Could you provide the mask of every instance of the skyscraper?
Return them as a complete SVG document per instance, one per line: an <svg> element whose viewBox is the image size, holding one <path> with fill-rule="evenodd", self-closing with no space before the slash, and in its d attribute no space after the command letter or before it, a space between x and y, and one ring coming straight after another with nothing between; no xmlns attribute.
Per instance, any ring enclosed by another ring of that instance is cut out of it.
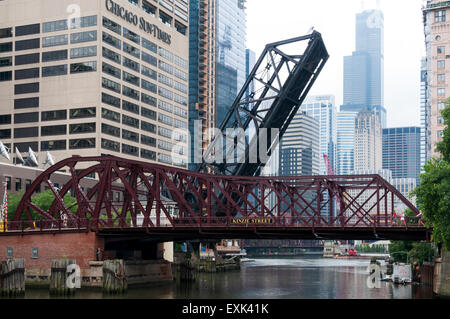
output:
<svg viewBox="0 0 450 319"><path fill-rule="evenodd" d="M323 159L323 155L326 154L330 161L331 167L336 171L336 146L337 142L336 127L336 116L335 97L332 95L322 95L318 96L308 96L305 100L301 107L301 110L305 111L307 115L315 119L319 122L320 140L320 175L327 175L327 166Z"/></svg>
<svg viewBox="0 0 450 319"><path fill-rule="evenodd" d="M300 176L304 175L308 176L315 175L319 175L320 169L320 154L319 147L320 143L319 132L319 122L313 118L309 116L303 111L299 110L284 134L279 146L280 169L279 176Z"/></svg>
<svg viewBox="0 0 450 319"><path fill-rule="evenodd" d="M449 21L450 11L450 4L448 1L428 0L426 6L423 10L424 18L424 25L426 52L426 64L427 78L426 94L427 106L430 116L431 147L432 157L436 157L440 155L435 151L436 143L442 140L443 132L445 126L440 112L445 108L445 103L448 99L450 95L449 76L450 64L448 57L450 50L450 31L447 26Z"/></svg>
<svg viewBox="0 0 450 319"><path fill-rule="evenodd" d="M371 170L380 170L382 167L382 130L379 118L375 113L368 111L360 111L355 119L354 155L354 171Z"/></svg>
<svg viewBox="0 0 450 319"><path fill-rule="evenodd" d="M50 151L57 162L73 155L88 156L97 156L109 154L137 160L158 162L168 165L187 166L187 134L188 10L188 1L182 1L172 10L161 2L114 0L103 1L81 0L76 3L82 8L81 17L69 19L69 2L38 0L0 1L0 94L2 103L0 113L0 138L12 151L27 152L30 148L44 159L45 151Z"/></svg>
<svg viewBox="0 0 450 319"><path fill-rule="evenodd" d="M189 90L189 130L191 135L190 148L190 169L195 169L198 153L202 155L214 137L211 129L220 126L233 103L246 78L246 23L245 0L191 0L190 4L189 63L190 67Z"/></svg>
<svg viewBox="0 0 450 319"><path fill-rule="evenodd" d="M354 148L355 126L355 119L358 113L354 112L344 112L342 111L337 113L337 157L336 155L337 163L337 175L347 175L354 171Z"/></svg>
<svg viewBox="0 0 450 319"><path fill-rule="evenodd" d="M427 161L431 159L432 150L431 146L431 102L428 98L429 94L428 79L427 63L427 59L424 57L421 62L421 76L420 109L421 140L420 153L421 158L420 163L421 170L423 171L423 168Z"/></svg>
<svg viewBox="0 0 450 319"><path fill-rule="evenodd" d="M246 21L245 4L246 0L216 0L216 21L215 19L217 57L216 55L216 75L215 79L216 91L216 110L215 115L216 127L220 126L233 103L239 91L244 85L246 78Z"/></svg>
<svg viewBox="0 0 450 319"><path fill-rule="evenodd" d="M384 14L379 10L367 10L356 15L356 49L351 56L344 57L344 101L340 111L358 112L367 109L374 112L379 116L382 127L386 127L386 111L384 107Z"/></svg>
<svg viewBox="0 0 450 319"><path fill-rule="evenodd" d="M383 169L388 169L392 171L392 176L394 179L407 178L415 178L418 185L419 181L421 155L420 153L421 127L404 127L400 128L393 128L383 129Z"/></svg>

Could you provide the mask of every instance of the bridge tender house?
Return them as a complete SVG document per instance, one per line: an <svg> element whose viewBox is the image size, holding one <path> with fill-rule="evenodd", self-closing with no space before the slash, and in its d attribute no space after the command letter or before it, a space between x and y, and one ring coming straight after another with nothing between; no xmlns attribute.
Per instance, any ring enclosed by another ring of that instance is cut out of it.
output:
<svg viewBox="0 0 450 319"><path fill-rule="evenodd" d="M270 218L235 218L233 219L232 220L232 224L272 224L273 222L274 221Z"/></svg>
<svg viewBox="0 0 450 319"><path fill-rule="evenodd" d="M171 35L159 29L156 25L152 24L147 21L142 17L139 19L137 15L121 6L111 0L106 0L106 6L107 10L119 17L137 26L139 23L139 28L150 34L153 34L155 38L157 38L162 41L169 45L171 44Z"/></svg>

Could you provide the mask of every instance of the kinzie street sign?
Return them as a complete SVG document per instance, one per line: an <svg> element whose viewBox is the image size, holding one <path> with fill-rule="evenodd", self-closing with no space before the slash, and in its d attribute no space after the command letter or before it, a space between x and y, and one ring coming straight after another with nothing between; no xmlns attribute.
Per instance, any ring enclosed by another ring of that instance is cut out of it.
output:
<svg viewBox="0 0 450 319"><path fill-rule="evenodd" d="M106 0L105 4L108 11L137 26L139 23L139 28L145 31L150 34L153 34L155 38L157 38L162 41L169 45L171 44L171 35L161 30L155 25L148 22L142 17L139 19L137 15L112 1L113 0Z"/></svg>

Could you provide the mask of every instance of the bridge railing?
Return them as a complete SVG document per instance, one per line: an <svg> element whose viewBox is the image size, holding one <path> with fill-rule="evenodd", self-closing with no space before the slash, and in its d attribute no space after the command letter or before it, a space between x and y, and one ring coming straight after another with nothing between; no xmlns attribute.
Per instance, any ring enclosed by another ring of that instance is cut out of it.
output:
<svg viewBox="0 0 450 319"><path fill-rule="evenodd" d="M10 221L0 230L0 234L8 233L35 232L83 231L92 231L106 229L154 228L179 228L218 227L239 228L272 227L295 228L328 228L332 227L359 228L378 227L380 226L394 228L405 228L417 226L422 227L423 221L415 217L407 217L403 220L398 218L392 218L388 216L387 221L384 216L379 216L370 220L364 224L360 223L353 225L345 221L345 217L313 216L307 218L303 216L294 217L258 216L252 217L202 217L197 219L197 225L193 226L192 218L186 217L172 217L170 220L165 217L161 217L158 224L154 217L147 220L137 219L134 221L130 220L117 220L112 223L108 223L103 219L86 219L64 220L46 221L48 220L14 221Z"/></svg>

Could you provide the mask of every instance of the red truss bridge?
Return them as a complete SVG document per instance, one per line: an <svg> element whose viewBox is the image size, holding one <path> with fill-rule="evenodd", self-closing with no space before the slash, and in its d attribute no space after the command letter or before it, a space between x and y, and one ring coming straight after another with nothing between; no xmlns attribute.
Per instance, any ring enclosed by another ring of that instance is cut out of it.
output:
<svg viewBox="0 0 450 319"><path fill-rule="evenodd" d="M124 237L160 241L233 238L246 239L394 239L427 240L431 231L424 226L420 212L397 190L378 175L275 177L249 177L213 175L109 156L97 157L74 157L57 163L42 173L31 185L23 197L13 218L1 235L23 233L23 234L91 231L103 236L120 238ZM33 204L32 197L39 187L49 189L54 193L54 200L47 212ZM64 185L58 190L52 181L53 176L62 171L68 172ZM410 209L417 215L400 220L396 207L400 205ZM69 193L76 199L69 205L64 199Z"/></svg>

